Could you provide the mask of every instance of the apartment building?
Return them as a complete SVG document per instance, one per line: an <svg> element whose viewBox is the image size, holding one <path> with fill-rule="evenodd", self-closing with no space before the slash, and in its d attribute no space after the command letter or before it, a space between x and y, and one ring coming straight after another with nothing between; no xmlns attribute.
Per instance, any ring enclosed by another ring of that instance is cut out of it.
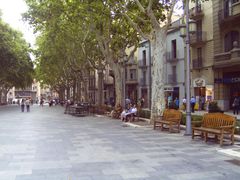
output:
<svg viewBox="0 0 240 180"><path fill-rule="evenodd" d="M196 2L190 4L190 19L195 21L196 25L196 31L190 34L191 59L191 95L195 96L198 102L200 96L204 96L206 100L210 100L210 101L214 99L214 78L213 69L213 48L214 44L213 37L213 26L212 5L213 1L201 2L197 0Z"/></svg>
<svg viewBox="0 0 240 180"><path fill-rule="evenodd" d="M152 55L151 48L152 50L151 45L149 41L148 41L145 40L140 43L140 47L138 49L138 83L139 81L138 88L138 92L139 98L143 98L144 100L143 107L146 108L150 108L151 106L151 75L152 65L151 58L152 60L151 53Z"/></svg>
<svg viewBox="0 0 240 180"><path fill-rule="evenodd" d="M164 71L165 69L165 89L164 87L166 99L169 95L172 96L173 101L177 97L180 101L180 106L182 103L182 98L186 96L185 93L186 92L185 87L185 70L184 55L185 49L184 40L180 35L180 23L180 19L172 23L172 25L179 28L173 29L168 31L167 38L167 50L166 55L165 66Z"/></svg>
<svg viewBox="0 0 240 180"><path fill-rule="evenodd" d="M240 50L239 46L240 38L240 0L219 0L217 1L212 1L213 17L213 26L214 48L214 90L215 98L222 109L225 110L231 109L234 97L240 96Z"/></svg>

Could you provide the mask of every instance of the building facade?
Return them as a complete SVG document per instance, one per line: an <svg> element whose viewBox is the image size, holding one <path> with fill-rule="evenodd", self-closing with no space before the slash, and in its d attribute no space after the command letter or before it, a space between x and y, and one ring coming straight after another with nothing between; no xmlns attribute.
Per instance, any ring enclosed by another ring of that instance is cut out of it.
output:
<svg viewBox="0 0 240 180"><path fill-rule="evenodd" d="M231 109L234 98L240 96L240 50L239 46L240 38L240 0L219 0L217 1L212 1L213 5L213 21L214 53L214 90L215 98L222 109L225 110Z"/></svg>
<svg viewBox="0 0 240 180"><path fill-rule="evenodd" d="M212 1L208 1L201 3L197 0L195 3L191 3L190 7L190 19L195 21L196 25L196 31L190 34L191 59L191 94L196 97L197 103L199 103L200 97L204 97L205 101L212 101L214 98L214 90L213 57L213 45L214 47L213 38L213 26L212 5Z"/></svg>
<svg viewBox="0 0 240 180"><path fill-rule="evenodd" d="M143 41L140 43L140 47L138 49L138 91L139 98L143 98L144 100L144 102L142 106L144 108L150 108L151 106L151 79L152 61L151 63L152 58L151 45L149 42L150 41Z"/></svg>
<svg viewBox="0 0 240 180"><path fill-rule="evenodd" d="M171 96L174 101L177 97L180 101L180 105L182 104L182 100L185 96L185 73L184 52L184 47L185 47L183 38L181 37L180 36L180 28L178 28L168 31L167 38L167 48L165 66L165 97ZM180 27L180 19L174 22L173 21L173 26Z"/></svg>

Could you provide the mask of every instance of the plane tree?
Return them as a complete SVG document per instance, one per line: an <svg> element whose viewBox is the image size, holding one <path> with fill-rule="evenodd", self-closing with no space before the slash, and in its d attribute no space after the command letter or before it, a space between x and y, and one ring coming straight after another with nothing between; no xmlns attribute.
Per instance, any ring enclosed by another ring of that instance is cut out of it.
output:
<svg viewBox="0 0 240 180"><path fill-rule="evenodd" d="M6 95L9 90L13 87L20 88L24 88L28 86L32 83L34 71L33 68L33 64L31 60L30 55L31 50L28 43L23 39L23 35L19 32L10 27L7 23L3 22L0 17L0 95L1 97L3 93L4 97L4 101L6 101ZM2 98L0 97L0 101Z"/></svg>

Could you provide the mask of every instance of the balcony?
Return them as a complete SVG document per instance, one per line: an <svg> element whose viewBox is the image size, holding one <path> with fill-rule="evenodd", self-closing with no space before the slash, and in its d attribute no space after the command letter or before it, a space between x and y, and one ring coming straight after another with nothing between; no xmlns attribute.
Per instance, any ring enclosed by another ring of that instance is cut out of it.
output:
<svg viewBox="0 0 240 180"><path fill-rule="evenodd" d="M140 60L138 63L139 68L147 68L146 60Z"/></svg>
<svg viewBox="0 0 240 180"><path fill-rule="evenodd" d="M234 24L238 25L238 24L240 20L240 2L235 2L237 3L233 3L231 8L227 9L223 9L219 10L218 15L219 24L223 26L225 25Z"/></svg>
<svg viewBox="0 0 240 180"><path fill-rule="evenodd" d="M178 51L175 52L173 51L169 52L167 52L166 55L166 61L171 63L176 62L179 60L178 57Z"/></svg>
<svg viewBox="0 0 240 180"><path fill-rule="evenodd" d="M175 74L168 74L168 84L175 84L177 81L177 75Z"/></svg>
<svg viewBox="0 0 240 180"><path fill-rule="evenodd" d="M199 4L191 9L190 10L190 19L197 20L202 19L204 15L204 13L203 13L201 4Z"/></svg>
<svg viewBox="0 0 240 180"><path fill-rule="evenodd" d="M233 67L237 65L240 65L240 48L235 48L231 50L232 51L216 54L215 53L214 60L214 68L220 68L229 67Z"/></svg>
<svg viewBox="0 0 240 180"><path fill-rule="evenodd" d="M205 34L208 34L204 31L196 31L195 33L190 35L190 44L191 46L202 45L206 43L207 39L207 35Z"/></svg>
<svg viewBox="0 0 240 180"><path fill-rule="evenodd" d="M126 84L130 84L128 85L133 84L138 84L138 82L137 78L133 78L133 79L128 78L127 80L126 78Z"/></svg>
<svg viewBox="0 0 240 180"><path fill-rule="evenodd" d="M192 69L201 69L203 66L203 58L202 57L198 57L198 58L192 60Z"/></svg>

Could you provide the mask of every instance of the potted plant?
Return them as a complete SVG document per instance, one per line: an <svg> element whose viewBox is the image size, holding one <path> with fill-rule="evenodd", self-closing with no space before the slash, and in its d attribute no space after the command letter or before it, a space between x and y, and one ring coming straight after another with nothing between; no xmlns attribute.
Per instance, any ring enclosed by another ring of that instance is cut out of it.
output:
<svg viewBox="0 0 240 180"><path fill-rule="evenodd" d="M208 113L214 113L219 112L223 113L223 112L218 105L216 101L212 101L214 102L210 102L208 106Z"/></svg>

